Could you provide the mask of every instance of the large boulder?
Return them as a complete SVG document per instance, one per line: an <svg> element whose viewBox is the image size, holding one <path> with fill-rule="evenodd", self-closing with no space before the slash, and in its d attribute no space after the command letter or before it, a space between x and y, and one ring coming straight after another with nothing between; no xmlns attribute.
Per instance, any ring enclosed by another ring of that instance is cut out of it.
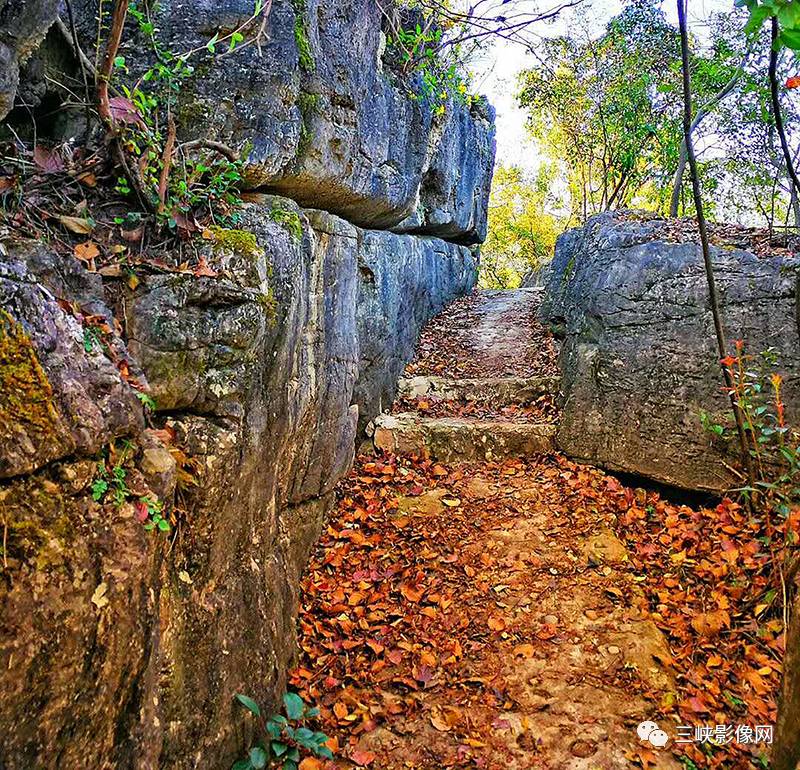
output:
<svg viewBox="0 0 800 770"><path fill-rule="evenodd" d="M0 756L8 769L66 767L169 768L228 767L243 748L253 721L234 702L235 692L247 693L266 706L274 705L285 687L286 670L292 658L300 576L332 501L332 489L352 463L358 418L370 419L388 396L423 324L449 300L473 287L476 258L469 248L433 239L362 230L326 212L303 210L289 200L274 198L244 209L239 230L214 230L204 248L209 270L141 273L135 289L113 279L104 286L70 255L59 255L41 246L7 242L0 266L4 318L0 319L0 415L14 399L20 360L36 377L54 426L48 448L37 427L11 414L12 433L0 432L0 467L16 474L0 487L7 538L0 595L4 610L0 633ZM178 521L174 537L144 532L128 498L119 507L93 499L101 445L116 436L135 458L125 479L136 495L157 495ZM108 344L86 351L80 324L111 316L103 295L115 296L121 327L109 322ZM138 388L155 398L154 430L145 430L136 394ZM128 376L120 379L117 361L125 359Z"/></svg>
<svg viewBox="0 0 800 770"><path fill-rule="evenodd" d="M609 213L590 218L584 227L568 231L559 238L541 314L564 339L561 356L563 409L558 436L559 446L571 456L618 471L630 472L684 489L721 492L741 482L729 469L737 463L735 447L714 440L701 424L701 411L725 421L730 411L721 376L702 256L696 242L668 242L666 221L650 216L625 216ZM774 347L780 354L779 370L786 376L784 395L790 422L800 416L800 343L796 319L795 282L800 261L796 255L775 254L758 256L740 248L714 246L712 256L724 323L729 340L743 339L749 355Z"/></svg>
<svg viewBox="0 0 800 770"><path fill-rule="evenodd" d="M167 0L158 4L154 20L171 51L196 51L191 60L197 73L184 84L176 111L181 139L206 138L222 141L236 148L248 148L248 183L292 198L305 207L327 210L365 228L399 228L467 243L480 242L486 235L486 209L494 159L494 114L484 100L478 98L472 106L461 100L449 100L443 113L422 94L419 75L394 72L387 60L383 10L375 0L273 0L259 44L244 45L235 53L214 59L204 46L218 31L233 30L251 16L253 0L201 0L191 3ZM87 48L95 42L97 0L73 0ZM131 22L121 51L135 70L150 45ZM260 23L253 23L245 30L248 40L260 29Z"/></svg>

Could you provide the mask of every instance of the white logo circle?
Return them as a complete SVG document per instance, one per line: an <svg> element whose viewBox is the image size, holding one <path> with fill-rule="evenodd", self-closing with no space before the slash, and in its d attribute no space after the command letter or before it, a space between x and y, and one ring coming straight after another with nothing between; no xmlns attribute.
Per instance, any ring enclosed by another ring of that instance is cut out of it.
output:
<svg viewBox="0 0 800 770"><path fill-rule="evenodd" d="M655 748L661 748L665 747L669 739L667 733L659 729L656 729L649 733L648 740Z"/></svg>
<svg viewBox="0 0 800 770"><path fill-rule="evenodd" d="M648 740L650 735L654 731L659 731L659 728L657 724L651 721L644 721L637 726L637 734L641 741Z"/></svg>

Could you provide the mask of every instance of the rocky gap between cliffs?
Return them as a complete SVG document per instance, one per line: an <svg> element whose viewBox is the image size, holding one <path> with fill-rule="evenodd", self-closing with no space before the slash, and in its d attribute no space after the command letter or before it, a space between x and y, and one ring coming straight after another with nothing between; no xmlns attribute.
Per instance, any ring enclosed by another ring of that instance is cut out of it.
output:
<svg viewBox="0 0 800 770"><path fill-rule="evenodd" d="M273 1L263 48L246 47L237 63L205 72L181 117L181 131L249 148L248 170L258 181L231 222L177 216L174 239L132 217L113 162L68 140L81 117L52 120L53 143L28 146L12 133L0 166L0 192L11 213L0 225L0 507L2 530L0 657L0 766L9 767L205 768L229 766L253 742L259 728L237 693L274 710L288 687L314 706L338 750L338 767L588 768L592 766L678 768L678 746L662 751L637 739L635 725L650 718L669 728L699 720L773 724L783 631L769 603L754 643L751 605L770 595L761 526L722 493L736 483L728 445L700 429L698 411L724 412L698 254L682 223L633 212L603 214L564 234L542 284L508 292L474 291L495 153L493 110L484 99L448 99L437 112L382 70L385 22L372 0ZM728 328L754 350L781 342L789 418L800 406L800 344L796 332L796 254L753 233L712 232ZM50 110L54 77L76 77L55 26L56 0L0 1L0 113L14 121ZM225 0L199 15L191 4L162 0L158 22L177 48L205 47L208 23L227 29L233 16L250 13L238 0ZM96 36L95 0L72 0L78 38L88 45ZM705 508L620 480L615 475L716 497ZM757 762L757 750L727 748L713 762ZM120 48L133 68L136 35ZM690 746L684 754L699 766L708 759Z"/></svg>

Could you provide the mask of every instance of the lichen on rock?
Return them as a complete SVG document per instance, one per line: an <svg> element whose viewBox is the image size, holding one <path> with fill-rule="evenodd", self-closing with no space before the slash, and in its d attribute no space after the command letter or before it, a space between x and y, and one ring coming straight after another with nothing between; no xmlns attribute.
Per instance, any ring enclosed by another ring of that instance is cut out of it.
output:
<svg viewBox="0 0 800 770"><path fill-rule="evenodd" d="M5 310L0 309L0 444L22 442L34 445L45 442L58 427L58 414L54 405L52 388L38 359L31 341L20 324Z"/></svg>

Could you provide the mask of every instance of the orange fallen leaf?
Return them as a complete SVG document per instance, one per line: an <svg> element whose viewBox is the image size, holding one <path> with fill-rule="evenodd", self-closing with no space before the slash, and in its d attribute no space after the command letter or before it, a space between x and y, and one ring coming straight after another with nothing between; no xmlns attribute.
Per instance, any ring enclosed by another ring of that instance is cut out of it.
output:
<svg viewBox="0 0 800 770"><path fill-rule="evenodd" d="M376 759L376 755L372 752L357 749L351 752L350 759L359 766L368 766Z"/></svg>
<svg viewBox="0 0 800 770"><path fill-rule="evenodd" d="M528 643L524 643L516 646L513 650L513 655L516 657L522 657L529 658L533 657L534 651L534 646Z"/></svg>
<svg viewBox="0 0 800 770"><path fill-rule="evenodd" d="M319 759L312 757L307 757L302 760L299 766L299 770L322 770L323 764Z"/></svg>
<svg viewBox="0 0 800 770"><path fill-rule="evenodd" d="M424 593L424 589L416 589L404 584L400 588L401 593L409 602L418 603L421 599Z"/></svg>
<svg viewBox="0 0 800 770"><path fill-rule="evenodd" d="M100 254L98 246L92 241L88 241L75 245L73 250L76 258L85 263L89 263Z"/></svg>
<svg viewBox="0 0 800 770"><path fill-rule="evenodd" d="M493 616L488 619L488 624L489 628L495 631L502 631L506 629L506 624L504 618Z"/></svg>
<svg viewBox="0 0 800 770"><path fill-rule="evenodd" d="M215 277L218 275L216 271L209 267L205 256L201 256L196 267L194 269L193 274L197 277Z"/></svg>

